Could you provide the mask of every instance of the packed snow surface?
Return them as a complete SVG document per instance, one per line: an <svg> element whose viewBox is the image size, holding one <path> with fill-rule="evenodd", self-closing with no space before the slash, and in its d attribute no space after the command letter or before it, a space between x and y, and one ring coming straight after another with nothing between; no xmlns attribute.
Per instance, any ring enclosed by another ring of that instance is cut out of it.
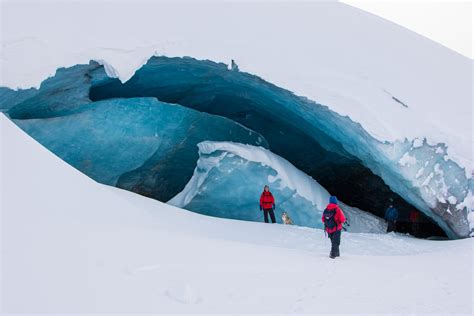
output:
<svg viewBox="0 0 474 316"><path fill-rule="evenodd" d="M155 312L213 313L218 312L288 313L297 312L320 313L458 313L468 315L472 314L473 240L439 241L420 240L392 233L387 235L343 233L341 249L342 257L335 260L328 259L329 243L322 231L317 229L229 220L199 215L122 190L97 183L55 156L23 132L4 116L0 114L2 153L1 221L2 313L122 313Z"/></svg>

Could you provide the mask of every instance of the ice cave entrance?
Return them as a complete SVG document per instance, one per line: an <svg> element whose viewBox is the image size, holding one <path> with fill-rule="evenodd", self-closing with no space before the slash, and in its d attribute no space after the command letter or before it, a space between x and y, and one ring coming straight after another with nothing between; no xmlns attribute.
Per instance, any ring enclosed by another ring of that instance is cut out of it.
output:
<svg viewBox="0 0 474 316"><path fill-rule="evenodd" d="M289 161L298 168L312 177L338 198L348 204L382 217L390 199L394 201L400 213L398 232L409 232L409 214L415 207L395 192L377 175L372 172L367 163L346 150L334 135L335 131L331 126L346 123L344 118L336 116L326 107L318 105L317 112L312 124L302 118L310 106L314 113L315 104L288 91L271 84L255 76L237 71L229 71L226 65L207 61L200 61L190 58L178 58L152 57L130 80L123 84L117 79L110 79L91 86L89 96L92 101L105 100L115 98L153 97L163 102L177 104L203 112L225 117L259 133L265 137L268 142L270 150ZM420 228L416 237L446 237L445 232L430 218L420 212ZM344 137L354 137L354 142L359 141L362 133L355 135L348 134Z"/></svg>

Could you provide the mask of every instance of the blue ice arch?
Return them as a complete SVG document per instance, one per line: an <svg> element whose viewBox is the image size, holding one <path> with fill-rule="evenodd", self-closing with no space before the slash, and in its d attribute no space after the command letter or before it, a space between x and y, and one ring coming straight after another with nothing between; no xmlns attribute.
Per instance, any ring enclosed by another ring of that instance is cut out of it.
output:
<svg viewBox="0 0 474 316"><path fill-rule="evenodd" d="M106 76L103 67L94 62L57 71L56 76L45 81L38 90L13 91L6 89L0 89L0 108L17 124L61 157L97 180L165 201L182 191L191 177L198 158L197 143L206 140L230 141L267 147L275 154L284 158L348 204L381 216L390 197L396 203L403 218L413 209L419 210L438 225L450 238L467 237L472 231L468 218L471 211L464 201L472 196L473 180L467 177L463 169L451 160L444 160L446 148L443 144L416 146L409 140L392 143L383 143L373 138L358 124L332 111L326 106L298 96L248 73L228 69L224 64L185 58L152 57L126 84ZM94 148L103 147L100 139L111 147L98 157L91 154L87 163L80 165L84 158L77 155L83 153L66 141L67 136L91 152ZM179 123L165 118L176 109L184 113L189 110L189 119ZM117 154L124 163L110 163ZM161 136L153 140L152 131ZM80 139L83 132L88 135L87 139ZM191 135L199 135L191 140L187 138Z"/></svg>

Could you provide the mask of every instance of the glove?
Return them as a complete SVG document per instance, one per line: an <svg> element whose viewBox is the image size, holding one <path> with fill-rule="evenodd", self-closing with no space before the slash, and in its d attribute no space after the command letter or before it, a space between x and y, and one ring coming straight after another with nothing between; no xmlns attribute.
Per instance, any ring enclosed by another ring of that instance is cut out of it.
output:
<svg viewBox="0 0 474 316"><path fill-rule="evenodd" d="M260 204L260 211L262 211L262 206Z"/></svg>
<svg viewBox="0 0 474 316"><path fill-rule="evenodd" d="M273 204L273 210L275 210L275 204Z"/></svg>

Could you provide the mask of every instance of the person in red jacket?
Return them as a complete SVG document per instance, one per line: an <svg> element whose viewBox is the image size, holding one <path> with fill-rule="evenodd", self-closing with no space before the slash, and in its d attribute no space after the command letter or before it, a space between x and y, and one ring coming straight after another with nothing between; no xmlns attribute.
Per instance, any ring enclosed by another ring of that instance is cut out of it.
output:
<svg viewBox="0 0 474 316"><path fill-rule="evenodd" d="M340 256L339 246L340 246L342 228L343 224L346 220L344 214L338 204L337 198L334 196L330 196L329 203L323 213L322 220L325 226L325 230L328 234L331 241L331 249L329 257L333 259Z"/></svg>
<svg viewBox="0 0 474 316"><path fill-rule="evenodd" d="M264 190L261 195L260 200L260 210L264 212L264 220L267 224L268 222L268 215L270 215L272 223L276 223L275 215L274 213L275 205L275 201L273 196L269 189L269 185L264 185Z"/></svg>

